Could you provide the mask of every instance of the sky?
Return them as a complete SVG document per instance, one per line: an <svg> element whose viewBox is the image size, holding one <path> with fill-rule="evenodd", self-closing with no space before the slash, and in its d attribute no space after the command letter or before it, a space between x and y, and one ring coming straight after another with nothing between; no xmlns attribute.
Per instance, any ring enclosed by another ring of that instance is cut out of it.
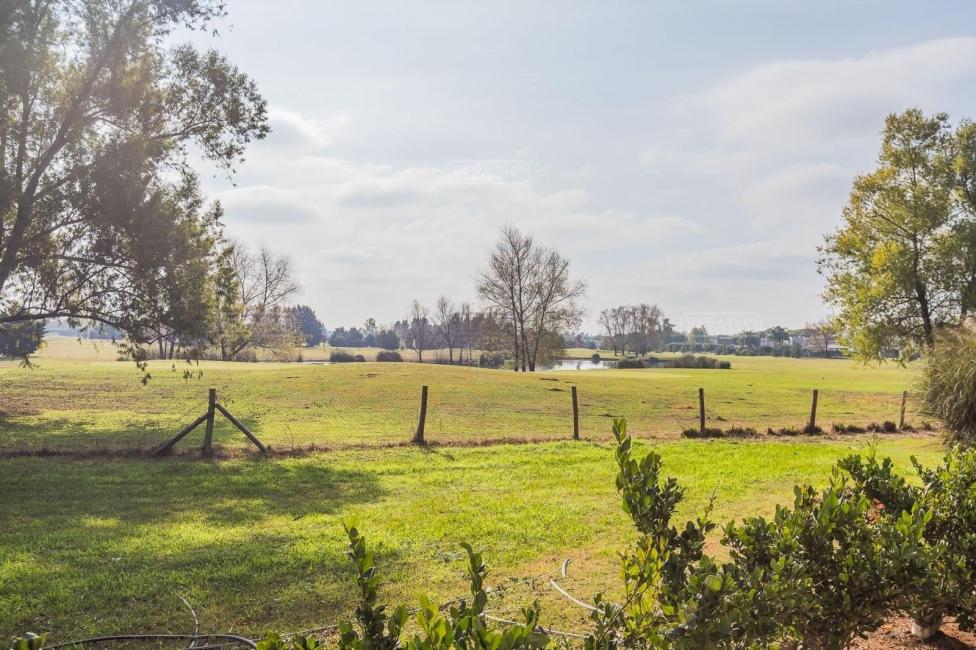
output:
<svg viewBox="0 0 976 650"><path fill-rule="evenodd" d="M413 298L432 306L440 294L477 304L475 281L502 226L514 225L569 257L573 275L588 282L584 328L596 333L599 310L619 304L656 302L679 327L705 323L713 334L781 325L794 328L827 315L815 258L824 234L836 228L854 176L872 171L885 115L912 107L948 113L953 121L976 116L976 3L874 1L480 2L364 2L229 0L227 17L215 24L220 36L192 36L198 45L217 48L256 81L268 104L272 134L252 147L233 178L205 173L205 191L225 205L227 234L251 246L263 244L292 258L302 290L298 300L313 307L327 327L359 325L369 316L384 324L406 316Z"/></svg>

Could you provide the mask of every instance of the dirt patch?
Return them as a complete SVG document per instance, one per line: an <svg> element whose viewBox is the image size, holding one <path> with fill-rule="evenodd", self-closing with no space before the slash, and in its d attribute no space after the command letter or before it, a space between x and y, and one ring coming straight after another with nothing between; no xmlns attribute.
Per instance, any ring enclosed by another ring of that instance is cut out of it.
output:
<svg viewBox="0 0 976 650"><path fill-rule="evenodd" d="M27 403L22 399L15 399L0 392L0 419L11 417L40 415L40 411L31 404Z"/></svg>
<svg viewBox="0 0 976 650"><path fill-rule="evenodd" d="M880 628L874 632L866 639L857 639L850 647L862 650L889 650L925 649L968 650L976 649L976 636L971 632L963 632L959 630L954 621L948 620L942 625L940 634L930 640L922 641L914 637L911 633L911 619L905 616L899 616L890 619Z"/></svg>

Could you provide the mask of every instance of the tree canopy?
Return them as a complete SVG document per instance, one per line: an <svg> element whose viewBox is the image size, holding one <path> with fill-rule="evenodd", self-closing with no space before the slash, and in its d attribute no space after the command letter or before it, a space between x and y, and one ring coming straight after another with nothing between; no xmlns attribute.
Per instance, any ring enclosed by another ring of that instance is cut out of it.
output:
<svg viewBox="0 0 976 650"><path fill-rule="evenodd" d="M954 130L943 112L928 117L916 108L887 117L876 171L855 178L839 230L827 236L821 250L820 271L828 276L824 299L838 311L835 320L841 342L861 359L879 359L896 349L904 353L932 344L939 328L956 326L972 314L976 304L976 125L966 119Z"/></svg>
<svg viewBox="0 0 976 650"><path fill-rule="evenodd" d="M220 235L219 208L204 209L188 154L190 147L230 174L250 142L268 134L266 105L252 80L217 52L172 43L175 29L204 29L225 12L218 0L91 0L87 1L13 0L0 8L0 328L59 317L71 323L97 322L117 327L138 342L182 322L211 300L199 278L212 270Z"/></svg>

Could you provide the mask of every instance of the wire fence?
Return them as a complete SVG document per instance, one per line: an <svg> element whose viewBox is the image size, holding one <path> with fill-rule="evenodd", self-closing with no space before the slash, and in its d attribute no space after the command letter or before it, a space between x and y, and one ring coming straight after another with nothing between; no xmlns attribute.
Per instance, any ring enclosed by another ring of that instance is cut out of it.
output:
<svg viewBox="0 0 976 650"><path fill-rule="evenodd" d="M114 451L144 453L158 448L208 412L208 388L214 387L219 405L211 426L205 418L174 447L179 450L202 445L208 427L216 450L241 450L253 447L244 430L275 452L409 444L421 427L421 399L426 387L427 401L423 421L423 438L426 443L464 445L573 439L608 440L613 417L627 417L630 431L638 437L678 437L684 430L750 428L761 434L770 429L803 430L811 421L814 389L817 393L815 423L830 433L835 425L854 431L867 428L886 430L884 422L921 427L909 395L899 390L867 390L854 386L753 385L729 382L719 369L687 372L653 381L604 381L586 372L520 374L483 370L473 377L460 368L416 379L404 365L381 369L371 364L329 373L313 368L277 367L258 374L259 364L252 370L231 372L207 371L201 380L184 380L162 374L143 387L129 378L32 376L29 383L0 381L0 454Z"/></svg>

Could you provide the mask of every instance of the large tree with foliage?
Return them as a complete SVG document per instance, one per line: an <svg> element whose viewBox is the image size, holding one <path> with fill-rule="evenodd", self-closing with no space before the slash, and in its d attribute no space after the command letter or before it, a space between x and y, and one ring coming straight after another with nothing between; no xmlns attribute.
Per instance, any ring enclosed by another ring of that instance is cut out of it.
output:
<svg viewBox="0 0 976 650"><path fill-rule="evenodd" d="M187 151L190 147L229 172L241 158L247 143L268 133L265 103L252 81L216 51L201 51L190 45L174 45L174 29L205 29L225 12L220 0L13 0L0 4L0 328L55 318L112 325L139 339L158 326L160 296L144 294L151 285L186 286L190 278L170 279L176 267L173 250L197 249L214 237L207 218L188 198L196 191Z"/></svg>
<svg viewBox="0 0 976 650"><path fill-rule="evenodd" d="M294 323L298 329L298 331L307 346L317 346L322 343L325 339L323 332L325 328L323 324L318 318L315 312L310 306L304 305L297 305L290 309Z"/></svg>
<svg viewBox="0 0 976 650"><path fill-rule="evenodd" d="M856 355L865 359L881 359L887 350L907 350L932 345L939 328L958 325L976 308L976 127L966 120L955 130L944 113L926 117L918 108L886 118L877 170L855 179L840 229L827 236L818 266L827 275L826 300L837 309L836 322L841 340Z"/></svg>

